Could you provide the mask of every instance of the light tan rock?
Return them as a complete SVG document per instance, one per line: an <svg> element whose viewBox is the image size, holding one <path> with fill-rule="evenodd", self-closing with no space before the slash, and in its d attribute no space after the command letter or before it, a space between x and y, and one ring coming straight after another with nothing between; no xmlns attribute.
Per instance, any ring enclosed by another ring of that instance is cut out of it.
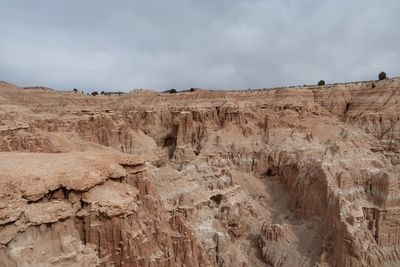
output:
<svg viewBox="0 0 400 267"><path fill-rule="evenodd" d="M95 97L43 88L25 89L3 82L0 86L0 266L95 266L268 266L396 266L400 264L400 189L399 176L400 110L398 106L400 79L388 79L381 81L353 83L268 90L236 91L200 91L171 94L140 92L117 96L101 96Z"/></svg>

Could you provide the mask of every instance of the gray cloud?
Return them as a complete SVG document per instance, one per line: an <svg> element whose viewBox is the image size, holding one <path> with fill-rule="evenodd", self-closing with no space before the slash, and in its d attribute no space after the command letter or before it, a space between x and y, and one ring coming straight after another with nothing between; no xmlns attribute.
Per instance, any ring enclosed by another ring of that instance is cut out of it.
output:
<svg viewBox="0 0 400 267"><path fill-rule="evenodd" d="M132 88L152 88L162 90L170 88L184 89L192 87L215 88L254 88L313 83L321 79L331 82L374 79L379 71L384 70L391 76L400 76L400 18L400 0L375 1L371 0L324 0L217 0L132 1L78 0L22 0L14 1L0 0L0 79L23 85L43 85L63 89L76 87L89 90L100 89L128 90Z"/></svg>

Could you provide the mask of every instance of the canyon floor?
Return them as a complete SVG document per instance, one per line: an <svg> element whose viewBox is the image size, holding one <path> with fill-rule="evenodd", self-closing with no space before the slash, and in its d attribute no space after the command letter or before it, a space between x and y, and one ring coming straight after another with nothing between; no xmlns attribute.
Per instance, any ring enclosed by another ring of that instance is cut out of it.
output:
<svg viewBox="0 0 400 267"><path fill-rule="evenodd" d="M383 80L327 85L239 91L214 91L200 90L170 94L143 91L120 95L94 96L45 88L22 88L6 82L0 82L0 266L233 266L349 266L400 266L400 78Z"/></svg>

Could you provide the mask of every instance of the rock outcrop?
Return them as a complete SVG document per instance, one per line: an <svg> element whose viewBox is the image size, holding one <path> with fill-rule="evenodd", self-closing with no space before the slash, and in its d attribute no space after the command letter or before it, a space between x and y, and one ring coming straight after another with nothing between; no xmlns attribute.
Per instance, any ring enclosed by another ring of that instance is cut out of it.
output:
<svg viewBox="0 0 400 267"><path fill-rule="evenodd" d="M98 155L86 152L73 152L75 153L37 154L33 157L27 153L0 153L0 159L2 200L1 215L0 266L181 266L185 265L198 266L207 266L207 259L194 234L183 222L175 218L169 218L165 212L156 191L149 182L143 161L133 156L127 156L116 153L102 153Z"/></svg>
<svg viewBox="0 0 400 267"><path fill-rule="evenodd" d="M364 82L313 87L228 92L199 90L174 94L144 92L115 96L89 96L46 89L23 89L4 82L0 83L0 204L0 266L216 266L396 266L400 264L400 217L399 148L400 138L399 79L387 79L379 82Z"/></svg>

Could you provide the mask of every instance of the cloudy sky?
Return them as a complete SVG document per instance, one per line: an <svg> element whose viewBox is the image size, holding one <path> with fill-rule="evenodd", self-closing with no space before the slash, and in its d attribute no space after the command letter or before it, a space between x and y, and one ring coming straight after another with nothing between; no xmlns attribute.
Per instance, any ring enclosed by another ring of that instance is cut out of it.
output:
<svg viewBox="0 0 400 267"><path fill-rule="evenodd" d="M379 71L385 70L389 76L400 76L400 0L394 0L169 0L115 0L0 0L0 79L26 86L42 85L60 89L77 88L89 90L100 89L127 90L134 88L151 88L161 90L172 88L183 89L198 87L214 89L249 88L260 88L287 85L312 84L323 78L328 82L334 82L375 79Z"/></svg>

